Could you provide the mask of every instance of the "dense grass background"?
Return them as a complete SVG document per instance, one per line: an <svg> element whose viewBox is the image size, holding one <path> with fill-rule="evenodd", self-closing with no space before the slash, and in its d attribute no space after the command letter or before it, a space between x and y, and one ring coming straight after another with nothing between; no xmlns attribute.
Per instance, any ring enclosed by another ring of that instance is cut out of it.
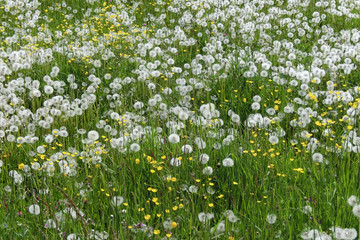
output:
<svg viewBox="0 0 360 240"><path fill-rule="evenodd" d="M39 120L30 119L22 121L17 132L11 133L8 126L0 127L7 135L1 139L0 239L29 239L299 239L303 231L313 229L332 234L329 229L334 226L360 230L360 223L347 202L351 195L359 196L359 157L357 153L344 149L346 137L358 132L358 114L346 121L349 107L357 108L359 101L353 89L358 85L358 68L346 75L340 69L332 77L326 65L321 65L326 71L319 84L311 80L303 96L299 93L301 82L295 87L288 83L295 78L274 69L269 70L269 76L247 76L250 61L261 70L261 61L254 53L262 54L275 67L284 66L289 53L297 50L295 59L290 61L295 68L311 71L317 53L323 44L341 51L340 58L344 63L346 46L353 46L359 52L357 43L345 38L342 31L357 29L359 20L348 15L337 16L311 1L305 7L285 1L266 2L252 1L210 2L200 19L206 22L203 26L197 23L195 15L206 5L206 1L96 1L92 4L88 1L44 1L36 8L25 10L18 4L7 8L9 2L0 0L0 55L3 63L12 66L11 53L22 50L34 61L29 69L14 70L2 78L0 110L6 122L23 107L35 113L57 94L73 102L84 97L90 85L94 85L96 100L85 108L81 115L70 117L65 113L54 117L48 129L39 126ZM12 80L28 77L40 80L40 91L47 84L43 79L56 65L61 71L51 80L64 82L64 92L32 97L30 90L14 91L20 102L16 104L5 90ZM182 73L177 73L169 66L162 69L159 77L149 76L143 81L138 81L140 66L158 60L164 64L169 58L174 59L174 66L182 68ZM191 116L183 122L172 112L162 119L160 106L149 107L148 100L154 98L159 93L168 110L182 104ZM101 122L118 131L118 136L132 136L135 127L141 128L141 136L132 139L123 153L110 145L115 137L101 127ZM200 60L205 71L197 76L183 64L190 64L199 55L211 55L223 66L216 74L210 70L213 65ZM220 115L202 126L195 123L202 105L213 103ZM317 112L306 126L292 126L290 121L301 118L296 110L308 107ZM141 56L141 46L157 39L161 42L157 45L167 56ZM330 92L350 92L354 100L325 105L323 101ZM247 120L257 112L271 120L269 127L248 127ZM205 86L182 94L176 80L183 78L188 86L192 77ZM311 29L303 37L299 30L284 23L285 18L307 22ZM167 138L174 130L166 126L169 120L183 123L183 127L175 131L180 137L180 143L172 144ZM214 18L214 12L228 13L232 8L253 9L246 14ZM41 11L34 27L26 26L27 20L19 20L19 14L34 13ZM5 137L10 134L22 138L28 135L40 138L34 143L11 142ZM182 29L187 40L194 38L196 43L184 45L183 40L173 39L178 28ZM281 130L286 131L277 144L270 144L269 136ZM334 41L329 40L317 41L328 32L323 30L325 26L333 28ZM97 130L101 136L95 141L87 143L87 132ZM204 223L198 220L202 213L213 213L215 217ZM59 164L64 159L75 172L63 172ZM51 57L45 62L38 60L46 49L52 49ZM261 97L259 110L252 110L253 97L257 95ZM206 142L206 148L200 150L194 142L198 136ZM278 54L271 54L275 40L283 43ZM40 214L34 216L28 208L35 203L40 207ZM195 150L191 153L182 153L181 146L189 143ZM321 164L313 161L313 153L322 153L324 160ZM222 162L226 157L234 160L234 167L224 167ZM311 22L315 12L327 16L319 22ZM246 30L244 24L231 25L239 19L255 25ZM23 176L20 184L14 183L13 169ZM240 123L232 122L229 109L241 117ZM170 160L175 157L182 159L179 167L170 166ZM67 78L72 73L78 88L73 90ZM199 162L200 154L209 154L209 161L204 165ZM282 115L287 104L294 104L294 112ZM118 206L113 206L112 199L120 195L124 201ZM139 143L141 150L137 152L128 150L133 142ZM186 13L193 16L189 23L182 23L181 19ZM205 166L212 166L213 172L210 176L202 173ZM85 46L89 47L88 56L76 55ZM233 222L227 217L230 209L239 220ZM316 151L309 149L311 138L316 138ZM143 102L146 106L141 110L133 108L136 102ZM301 43L286 48L284 43L290 43L297 38ZM222 47L211 52L209 48L217 45L216 41L222 42ZM112 88L116 78L120 79L121 89ZM224 144L223 139L230 134L234 137L229 144ZM44 137L50 133L55 140L47 144ZM80 32L83 27L90 31L78 36L69 32ZM269 214L276 214L276 222L270 225ZM295 97L307 102L306 107L296 103ZM158 28L167 33L167 37L157 36ZM266 109L275 108L276 114L270 117ZM91 82L91 74L102 80L98 83ZM66 138L58 135L61 127L66 130ZM281 13L271 14L274 8L289 11ZM336 84L333 91L328 88L330 79ZM119 114L119 119L112 119L110 110ZM270 22L271 28L254 28ZM114 56L106 58L106 49L110 49ZM30 169L36 162L42 167L38 170ZM174 92L167 96L163 91L167 87ZM46 151L40 154L37 148L42 144ZM349 57L356 68L359 62L353 57ZM278 84L277 77L285 80L287 84ZM101 67L94 67L94 62L100 59ZM27 125L32 122L36 122L33 131ZM170 6L178 9L178 14L169 10ZM307 131L309 136L301 137L302 131ZM10 36L18 36L16 41L11 42ZM357 14L357 5L352 8L353 13ZM294 38L287 36L294 29ZM191 185L197 192L188 192ZM334 2L337 8L344 3ZM267 21L259 17L271 16ZM115 93L119 102L111 98ZM151 83L155 85L154 89L147 87ZM219 149L212 147L219 142ZM178 49L175 54L169 48ZM64 51L55 51L62 46Z"/></svg>

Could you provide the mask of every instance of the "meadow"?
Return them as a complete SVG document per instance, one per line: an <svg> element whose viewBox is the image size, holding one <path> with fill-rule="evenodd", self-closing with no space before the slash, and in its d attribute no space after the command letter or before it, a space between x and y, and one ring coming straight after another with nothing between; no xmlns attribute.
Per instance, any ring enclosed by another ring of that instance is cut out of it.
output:
<svg viewBox="0 0 360 240"><path fill-rule="evenodd" d="M249 240L254 239L359 239L360 223L360 138L359 134L360 94L360 1L354 0L85 0L0 0L0 239L62 239L66 240L105 239L205 239Z"/></svg>

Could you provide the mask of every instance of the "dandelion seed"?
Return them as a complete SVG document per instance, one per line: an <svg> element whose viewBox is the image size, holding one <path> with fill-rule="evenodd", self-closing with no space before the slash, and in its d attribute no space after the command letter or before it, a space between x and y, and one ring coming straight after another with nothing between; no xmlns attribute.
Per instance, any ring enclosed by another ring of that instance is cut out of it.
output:
<svg viewBox="0 0 360 240"><path fill-rule="evenodd" d="M313 210L311 206L308 205L303 208L303 213L307 214L311 214Z"/></svg>
<svg viewBox="0 0 360 240"><path fill-rule="evenodd" d="M259 110L260 108L260 104L258 102L254 102L254 104L253 102L251 106L252 110Z"/></svg>
<svg viewBox="0 0 360 240"><path fill-rule="evenodd" d="M98 140L99 136L98 132L93 130L91 131L89 131L88 134L88 138L93 141L94 141Z"/></svg>
<svg viewBox="0 0 360 240"><path fill-rule="evenodd" d="M356 196L350 196L348 200L348 204L353 207L357 204L357 200Z"/></svg>
<svg viewBox="0 0 360 240"><path fill-rule="evenodd" d="M277 216L274 214L268 214L267 217L267 222L270 224L274 224L276 222Z"/></svg>
<svg viewBox="0 0 360 240"><path fill-rule="evenodd" d="M278 144L279 142L279 141L278 137L274 136L270 136L269 139L270 144Z"/></svg>
<svg viewBox="0 0 360 240"><path fill-rule="evenodd" d="M314 153L312 157L312 159L314 162L321 163L323 162L323 155L320 153Z"/></svg>
<svg viewBox="0 0 360 240"><path fill-rule="evenodd" d="M191 145L183 145L181 149L183 153L192 153L193 149Z"/></svg>
<svg viewBox="0 0 360 240"><path fill-rule="evenodd" d="M169 142L175 144L173 143L178 143L180 141L180 137L176 134L171 134L168 138Z"/></svg>
<svg viewBox="0 0 360 240"><path fill-rule="evenodd" d="M352 209L354 216L355 214L355 216L360 218L360 205L356 205L353 207L353 211Z"/></svg>
<svg viewBox="0 0 360 240"><path fill-rule="evenodd" d="M212 167L208 166L206 167L202 170L202 171L204 175L212 175L213 171Z"/></svg>
<svg viewBox="0 0 360 240"><path fill-rule="evenodd" d="M39 205L35 204L31 205L30 205L28 210L29 210L30 213L34 215L39 215L40 213L40 209Z"/></svg>
<svg viewBox="0 0 360 240"><path fill-rule="evenodd" d="M140 145L136 143L132 143L134 144L131 144L130 149L131 151L136 152L140 151Z"/></svg>
<svg viewBox="0 0 360 240"><path fill-rule="evenodd" d="M196 193L198 191L198 187L194 185L191 185L189 188L189 192L192 193Z"/></svg>
<svg viewBox="0 0 360 240"><path fill-rule="evenodd" d="M209 160L210 156L209 158L209 155L205 154L201 154L199 157L199 162L202 164L206 164Z"/></svg>
<svg viewBox="0 0 360 240"><path fill-rule="evenodd" d="M181 165L181 160L180 160L177 158L172 158L170 161L170 165L173 166L177 167Z"/></svg>
<svg viewBox="0 0 360 240"><path fill-rule="evenodd" d="M222 161L222 165L225 167L232 167L234 165L234 161L230 158L226 158Z"/></svg>
<svg viewBox="0 0 360 240"><path fill-rule="evenodd" d="M121 205L124 201L124 198L121 196L114 196L112 199L111 204L112 206L117 207Z"/></svg>

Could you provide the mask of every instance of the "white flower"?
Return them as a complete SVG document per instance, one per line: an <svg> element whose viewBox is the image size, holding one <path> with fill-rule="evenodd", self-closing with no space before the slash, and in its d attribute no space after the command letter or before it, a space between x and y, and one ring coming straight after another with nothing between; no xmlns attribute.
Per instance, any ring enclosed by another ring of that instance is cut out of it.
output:
<svg viewBox="0 0 360 240"><path fill-rule="evenodd" d="M217 225L216 232L224 232L225 230L225 221L222 221Z"/></svg>
<svg viewBox="0 0 360 240"><path fill-rule="evenodd" d="M172 223L171 219L168 219L164 221L163 224L164 229L170 230L172 228L171 223Z"/></svg>
<svg viewBox="0 0 360 240"><path fill-rule="evenodd" d="M4 191L9 192L11 192L12 191L10 185L9 187L8 185L4 187Z"/></svg>
<svg viewBox="0 0 360 240"><path fill-rule="evenodd" d="M351 240L356 238L357 236L357 231L355 229L351 228L352 229L345 228L344 230L343 228L342 235L342 239L347 239Z"/></svg>
<svg viewBox="0 0 360 240"><path fill-rule="evenodd" d="M260 102L261 101L261 97L259 95L255 95L253 98L254 102Z"/></svg>
<svg viewBox="0 0 360 240"><path fill-rule="evenodd" d="M48 219L46 222L44 227L47 228L55 228L56 226L56 224L54 220L52 219Z"/></svg>
<svg viewBox="0 0 360 240"><path fill-rule="evenodd" d="M170 161L170 165L172 166L176 166L177 167L181 165L181 161L177 158L172 158Z"/></svg>
<svg viewBox="0 0 360 240"><path fill-rule="evenodd" d="M225 158L222 162L223 166L226 167L232 167L234 165L234 161L230 158Z"/></svg>
<svg viewBox="0 0 360 240"><path fill-rule="evenodd" d="M77 237L76 234L71 234L67 236L67 240L76 240L81 239Z"/></svg>
<svg viewBox="0 0 360 240"><path fill-rule="evenodd" d="M47 85L45 85L44 88L44 92L49 95L50 94L52 94L54 90L53 89L51 86Z"/></svg>
<svg viewBox="0 0 360 240"><path fill-rule="evenodd" d="M91 130L93 131L89 131L88 134L88 138L91 140L96 141L99 137L99 135L97 131Z"/></svg>
<svg viewBox="0 0 360 240"><path fill-rule="evenodd" d="M184 112L186 111L181 111L178 116L180 120L184 120L183 121L188 119L189 116L188 113Z"/></svg>
<svg viewBox="0 0 360 240"><path fill-rule="evenodd" d="M254 104L253 102L251 106L252 110L259 110L260 108L260 104L258 102L254 102Z"/></svg>
<svg viewBox="0 0 360 240"><path fill-rule="evenodd" d="M239 219L236 215L232 214L229 214L228 217L229 222L234 223L238 221Z"/></svg>
<svg viewBox="0 0 360 240"><path fill-rule="evenodd" d="M356 205L352 208L354 209L352 210L354 215L357 217L360 217L360 205Z"/></svg>
<svg viewBox="0 0 360 240"><path fill-rule="evenodd" d="M312 157L312 159L314 162L318 162L319 163L323 162L323 155L320 153L314 153Z"/></svg>
<svg viewBox="0 0 360 240"><path fill-rule="evenodd" d="M204 175L212 175L213 171L212 167L208 166L204 168L202 172L203 172Z"/></svg>
<svg viewBox="0 0 360 240"><path fill-rule="evenodd" d="M42 154L46 152L46 150L44 146L38 146L37 149L37 153Z"/></svg>
<svg viewBox="0 0 360 240"><path fill-rule="evenodd" d="M206 164L209 160L209 155L205 154L201 154L199 157L199 162L202 164Z"/></svg>
<svg viewBox="0 0 360 240"><path fill-rule="evenodd" d="M199 149L203 149L206 148L206 142L201 139L202 138L197 137L197 139L196 137L194 141L195 143Z"/></svg>
<svg viewBox="0 0 360 240"><path fill-rule="evenodd" d="M278 137L274 136L270 136L269 138L269 142L272 144L278 144L279 142L279 141Z"/></svg>
<svg viewBox="0 0 360 240"><path fill-rule="evenodd" d="M176 134L171 134L168 138L169 142L172 143L178 143L180 141L180 137Z"/></svg>
<svg viewBox="0 0 360 240"><path fill-rule="evenodd" d="M133 143L133 145L132 143L130 147L131 151L136 152L140 151L140 145L136 143Z"/></svg>
<svg viewBox="0 0 360 240"><path fill-rule="evenodd" d="M353 207L357 204L357 200L356 196L350 196L348 200L348 204Z"/></svg>
<svg viewBox="0 0 360 240"><path fill-rule="evenodd" d="M236 123L240 123L240 116L236 114L232 114L231 118L231 122L232 121Z"/></svg>
<svg viewBox="0 0 360 240"><path fill-rule="evenodd" d="M192 153L193 149L191 145L183 145L181 149L183 153Z"/></svg>
<svg viewBox="0 0 360 240"><path fill-rule="evenodd" d="M198 187L194 185L191 185L189 188L189 192L192 193L196 193L198 191Z"/></svg>
<svg viewBox="0 0 360 240"><path fill-rule="evenodd" d="M310 214L312 211L312 207L308 205L307 204L304 208L303 206L303 212L306 214Z"/></svg>
<svg viewBox="0 0 360 240"><path fill-rule="evenodd" d="M274 224L276 222L277 216L274 214L268 214L267 217L267 222L270 224Z"/></svg>
<svg viewBox="0 0 360 240"><path fill-rule="evenodd" d="M320 234L319 230L313 229L312 230L304 231L302 232L300 236L301 236L302 239L315 239L319 237L320 237L321 234Z"/></svg>
<svg viewBox="0 0 360 240"><path fill-rule="evenodd" d="M140 109L144 107L144 104L141 102L135 102L133 106L135 109Z"/></svg>
<svg viewBox="0 0 360 240"><path fill-rule="evenodd" d="M114 196L111 202L112 206L116 206L115 207L119 206L123 203L124 199L122 196Z"/></svg>
<svg viewBox="0 0 360 240"><path fill-rule="evenodd" d="M214 218L214 214L212 213L207 213L201 212L198 214L198 218L200 222L204 223L213 218Z"/></svg>
<svg viewBox="0 0 360 240"><path fill-rule="evenodd" d="M40 168L40 164L37 162L35 162L31 164L31 168L35 170L41 169Z"/></svg>
<svg viewBox="0 0 360 240"><path fill-rule="evenodd" d="M39 215L40 213L40 209L39 205L35 204L32 205L28 207L30 208L28 209L31 214L35 215Z"/></svg>

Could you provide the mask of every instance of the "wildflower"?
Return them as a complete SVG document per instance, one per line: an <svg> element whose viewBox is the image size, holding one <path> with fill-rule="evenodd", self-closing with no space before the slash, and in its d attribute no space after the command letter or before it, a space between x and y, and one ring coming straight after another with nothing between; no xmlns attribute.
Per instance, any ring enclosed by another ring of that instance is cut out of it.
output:
<svg viewBox="0 0 360 240"><path fill-rule="evenodd" d="M112 206L116 207L121 205L123 203L124 199L122 196L115 196L113 197L111 202Z"/></svg>
<svg viewBox="0 0 360 240"><path fill-rule="evenodd" d="M38 146L37 148L37 152L40 154L42 154L46 152L46 150L44 146Z"/></svg>
<svg viewBox="0 0 360 240"><path fill-rule="evenodd" d="M270 144L278 144L279 142L279 141L278 137L274 136L270 136L269 139Z"/></svg>
<svg viewBox="0 0 360 240"><path fill-rule="evenodd" d="M231 118L231 122L232 121L235 123L240 123L240 116L236 114L232 114Z"/></svg>
<svg viewBox="0 0 360 240"><path fill-rule="evenodd" d="M130 147L131 151L136 152L140 151L140 145L136 143L133 143L133 145L132 143Z"/></svg>
<svg viewBox="0 0 360 240"><path fill-rule="evenodd" d="M192 193L196 193L198 191L198 187L194 185L191 185L189 188L189 192Z"/></svg>
<svg viewBox="0 0 360 240"><path fill-rule="evenodd" d="M323 162L323 155L320 153L314 153L312 157L312 160L315 162L319 163Z"/></svg>
<svg viewBox="0 0 360 240"><path fill-rule="evenodd" d="M267 222L270 224L274 224L276 222L277 216L274 214L268 214L267 217Z"/></svg>
<svg viewBox="0 0 360 240"><path fill-rule="evenodd" d="M260 104L258 102L254 102L254 104L253 102L251 106L252 110L259 110L260 108Z"/></svg>
<svg viewBox="0 0 360 240"><path fill-rule="evenodd" d="M306 214L308 214L312 213L312 207L308 205L307 205L303 208L303 212Z"/></svg>
<svg viewBox="0 0 360 240"><path fill-rule="evenodd" d="M168 230L172 228L172 223L171 219L168 219L164 221L163 224L164 229Z"/></svg>
<svg viewBox="0 0 360 240"><path fill-rule="evenodd" d="M93 141L96 141L99 137L99 135L97 131L91 130L93 131L89 131L88 134L88 138Z"/></svg>
<svg viewBox="0 0 360 240"><path fill-rule="evenodd" d="M183 153L192 153L193 149L191 145L183 145L181 149Z"/></svg>
<svg viewBox="0 0 360 240"><path fill-rule="evenodd" d="M348 204L353 207L357 204L357 200L356 196L350 196L348 200Z"/></svg>
<svg viewBox="0 0 360 240"><path fill-rule="evenodd" d="M360 205L356 205L353 207L353 211L352 209L354 216L355 214L355 216L360 218Z"/></svg>
<svg viewBox="0 0 360 240"><path fill-rule="evenodd" d="M343 228L342 235L342 239L355 239L357 236L357 231L353 228L350 229L346 228L344 230Z"/></svg>
<svg viewBox="0 0 360 240"><path fill-rule="evenodd" d="M205 154L201 154L199 157L199 162L202 164L206 164L209 160L210 156L209 158L209 155Z"/></svg>
<svg viewBox="0 0 360 240"><path fill-rule="evenodd" d="M208 221L213 218L214 218L214 214L212 213L207 213L201 212L198 214L198 218L200 222L204 223Z"/></svg>
<svg viewBox="0 0 360 240"><path fill-rule="evenodd" d="M226 167L232 167L234 165L234 161L230 158L225 158L222 162L223 166Z"/></svg>
<svg viewBox="0 0 360 240"><path fill-rule="evenodd" d="M18 165L19 170L23 170L25 167L26 166L22 163Z"/></svg>
<svg viewBox="0 0 360 240"><path fill-rule="evenodd" d="M208 166L204 168L202 172L203 172L204 175L212 175L213 171L212 167Z"/></svg>
<svg viewBox="0 0 360 240"><path fill-rule="evenodd" d="M168 138L169 142L175 144L173 143L178 143L180 141L180 137L176 134L171 134Z"/></svg>
<svg viewBox="0 0 360 240"><path fill-rule="evenodd" d="M40 209L39 205L35 204L31 205L30 205L28 210L29 210L30 213L34 215L39 215L40 213Z"/></svg>
<svg viewBox="0 0 360 240"><path fill-rule="evenodd" d="M172 158L170 161L170 165L172 166L176 166L177 167L181 165L181 160L180 160L177 158Z"/></svg>

